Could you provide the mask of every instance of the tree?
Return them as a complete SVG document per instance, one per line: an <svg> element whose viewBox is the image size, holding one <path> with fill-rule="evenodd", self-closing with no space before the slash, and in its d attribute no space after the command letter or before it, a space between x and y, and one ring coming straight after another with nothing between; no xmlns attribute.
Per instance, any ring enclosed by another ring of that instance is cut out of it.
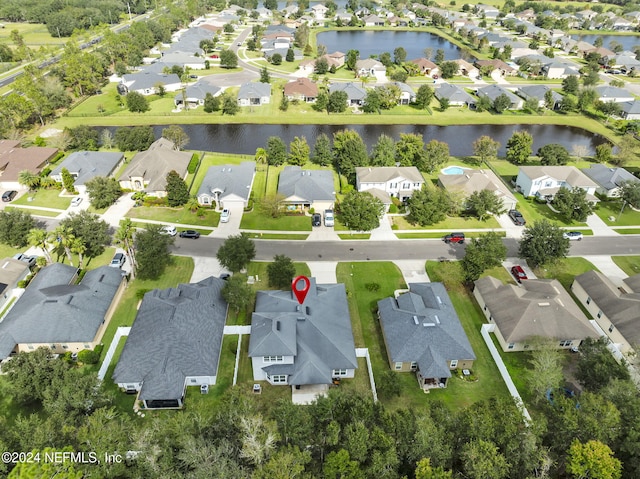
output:
<svg viewBox="0 0 640 479"><path fill-rule="evenodd" d="M13 247L23 247L27 245L29 232L34 228L34 221L32 216L27 212L17 209L0 210L0 243Z"/></svg>
<svg viewBox="0 0 640 479"><path fill-rule="evenodd" d="M296 45L300 48L304 48L309 42L309 36L310 30L308 24L304 23L299 26L296 30L294 34L294 40Z"/></svg>
<svg viewBox="0 0 640 479"><path fill-rule="evenodd" d="M622 112L622 108L619 103L611 102L596 101L595 104L596 110L605 115L606 119L606 123L608 123L609 118L613 116L619 116Z"/></svg>
<svg viewBox="0 0 640 479"><path fill-rule="evenodd" d="M548 263L551 263L561 258L566 257L569 251L569 239L563 237L563 230L546 219L543 219L525 227L519 247L519 256L526 259L533 266L537 266Z"/></svg>
<svg viewBox="0 0 640 479"><path fill-rule="evenodd" d="M222 68L231 69L236 68L238 64L238 58L235 52L229 49L225 49L220 52L220 65Z"/></svg>
<svg viewBox="0 0 640 479"><path fill-rule="evenodd" d="M267 157L268 164L272 166L277 166L282 165L286 161L287 157L286 145L280 137L272 136L268 138L266 147Z"/></svg>
<svg viewBox="0 0 640 479"><path fill-rule="evenodd" d="M310 149L304 136L298 137L296 135L290 144L290 148L288 160L287 160L289 164L300 166L304 166L309 159L309 155Z"/></svg>
<svg viewBox="0 0 640 479"><path fill-rule="evenodd" d="M166 181L167 202L170 207L175 207L184 205L189 199L189 191L185 182L174 169L167 174Z"/></svg>
<svg viewBox="0 0 640 479"><path fill-rule="evenodd" d="M104 252L106 245L110 244L111 240L109 233L109 225L98 216L84 210L77 213L72 213L60 222L60 226L68 228L73 236L82 240L85 247L85 256L92 258L99 256Z"/></svg>
<svg viewBox="0 0 640 479"><path fill-rule="evenodd" d="M344 449L340 449L339 451L333 451L328 454L324 462L323 467L324 477L327 479L363 479L364 475L360 469L358 461L352 460L349 455L349 452Z"/></svg>
<svg viewBox="0 0 640 479"><path fill-rule="evenodd" d="M327 166L331 164L333 160L331 142L329 138L325 133L321 133L316 139L311 160L315 164L322 166Z"/></svg>
<svg viewBox="0 0 640 479"><path fill-rule="evenodd" d="M141 94L137 92L133 91L127 94L125 98L126 100L127 107L129 111L134 112L143 113L149 111L150 107L147 99Z"/></svg>
<svg viewBox="0 0 640 479"><path fill-rule="evenodd" d="M352 70L352 72L355 68L356 63L359 58L359 51L357 50L351 49L347 51L345 59L345 66L346 66L348 70Z"/></svg>
<svg viewBox="0 0 640 479"><path fill-rule="evenodd" d="M150 224L143 230L138 231L135 235L135 255L138 267L137 272L139 279L144 280L156 280L163 274L166 267L171 263L170 247L174 242L173 236L161 234L162 225Z"/></svg>
<svg viewBox="0 0 640 479"><path fill-rule="evenodd" d="M280 194L269 194L258 200L258 208L261 213L265 215L269 216L273 218L279 218L283 213L284 199L284 195Z"/></svg>
<svg viewBox="0 0 640 479"><path fill-rule="evenodd" d="M632 207L637 209L640 208L640 181L627 180L620 183L618 188L618 192L617 196L622 200L623 204L621 211L622 212L627 205L631 205Z"/></svg>
<svg viewBox="0 0 640 479"><path fill-rule="evenodd" d="M510 466L504 457L493 442L479 439L470 441L463 446L461 456L463 469L466 477L473 479L503 479L507 477Z"/></svg>
<svg viewBox="0 0 640 479"><path fill-rule="evenodd" d="M86 182L85 186L92 206L97 209L105 208L114 204L122 194L122 189L118 181L114 178L109 178L101 176L97 176Z"/></svg>
<svg viewBox="0 0 640 479"><path fill-rule="evenodd" d="M485 135L474 141L473 146L474 155L480 158L481 163L487 163L491 159L496 157L501 144L490 137Z"/></svg>
<svg viewBox="0 0 640 479"><path fill-rule="evenodd" d="M383 216L385 207L379 199L374 197L370 193L351 190L339 205L338 216L341 221L348 229L358 231L370 231L376 228L380 225L380 220Z"/></svg>
<svg viewBox="0 0 640 479"><path fill-rule="evenodd" d="M67 169L63 167L61 172L63 187L67 192L71 194L75 194L76 190L74 185L75 179Z"/></svg>
<svg viewBox="0 0 640 479"><path fill-rule="evenodd" d="M378 139L372 150L370 161L372 166L395 166L395 143L392 137L385 134L381 134Z"/></svg>
<svg viewBox="0 0 640 479"><path fill-rule="evenodd" d="M450 79L454 77L457 73L459 69L458 63L451 61L445 61L440 64L439 63L442 78L446 79Z"/></svg>
<svg viewBox="0 0 640 479"><path fill-rule="evenodd" d="M134 240L136 229L130 218L125 218L120 221L119 227L114 236L115 242L124 248L126 256L128 256L131 267L131 279L135 278L137 266L137 262L135 252L135 242Z"/></svg>
<svg viewBox="0 0 640 479"><path fill-rule="evenodd" d="M586 190L576 187L571 190L563 186L559 190L555 195L553 201L553 206L566 221L574 220L580 222L585 222L587 218L593 211L592 205L586 198Z"/></svg>
<svg viewBox="0 0 640 479"><path fill-rule="evenodd" d="M355 184L356 179L355 170L356 167L363 167L367 165L369 161L365 143L357 132L353 130L341 130L333 134L333 150L334 164L339 174L345 175L350 184Z"/></svg>
<svg viewBox="0 0 640 479"><path fill-rule="evenodd" d="M161 136L166 139L172 142L177 150L182 150L189 143L190 139L189 137L183 129L183 128L177 125L172 125L166 128L163 128Z"/></svg>
<svg viewBox="0 0 640 479"><path fill-rule="evenodd" d="M579 82L578 77L574 75L571 75L563 79L562 84L562 89L563 93L568 94L577 95L579 88Z"/></svg>
<svg viewBox="0 0 640 479"><path fill-rule="evenodd" d="M246 309L252 302L254 295L253 289L248 285L243 277L239 276L231 276L225 283L221 292L223 297L230 307L236 311L238 315L242 309Z"/></svg>
<svg viewBox="0 0 640 479"><path fill-rule="evenodd" d="M425 158L424 143L422 135L411 133L401 133L398 141L395 146L396 159L400 164L402 166L414 166L422 170L424 169Z"/></svg>
<svg viewBox="0 0 640 479"><path fill-rule="evenodd" d="M502 113L504 110L508 109L511 105L511 101L507 95L503 93L494 99L492 106L494 110L498 113Z"/></svg>
<svg viewBox="0 0 640 479"><path fill-rule="evenodd" d="M155 141L155 137L152 126L138 126L136 127L124 127L118 128L115 134L115 142L118 149L122 151L145 151Z"/></svg>
<svg viewBox="0 0 640 479"><path fill-rule="evenodd" d="M218 250L216 256L221 265L232 272L236 273L245 268L249 262L253 260L255 256L255 244L244 232L238 235L228 237Z"/></svg>
<svg viewBox="0 0 640 479"><path fill-rule="evenodd" d="M559 144L551 143L539 148L537 155L540 159L540 163L543 165L565 165L569 162L570 157L569 153L565 147Z"/></svg>
<svg viewBox="0 0 640 479"><path fill-rule="evenodd" d="M347 107L348 96L346 92L336 90L329 94L326 107L327 113L340 113L346 111Z"/></svg>
<svg viewBox="0 0 640 479"><path fill-rule="evenodd" d="M423 109L427 109L433 99L434 95L434 90L430 86L425 84L420 86L416 94L416 98L415 102L418 108Z"/></svg>
<svg viewBox="0 0 640 479"><path fill-rule="evenodd" d="M570 94L565 94L561 100L558 106L558 108L560 111L565 113L575 111L577 108L577 101L576 97Z"/></svg>
<svg viewBox="0 0 640 479"><path fill-rule="evenodd" d="M288 62L293 62L295 59L295 54L293 49L291 48L290 47L287 51L285 59Z"/></svg>
<svg viewBox="0 0 640 479"><path fill-rule="evenodd" d="M521 164L527 161L532 152L533 138L529 132L525 131L515 131L507 143L506 159L510 162L516 164Z"/></svg>
<svg viewBox="0 0 640 479"><path fill-rule="evenodd" d="M440 107L440 109L443 113L445 111L449 108L450 104L450 100L449 99L445 97L442 97L438 99Z"/></svg>
<svg viewBox="0 0 640 479"><path fill-rule="evenodd" d="M18 179L18 183L23 186L29 187L29 190L33 190L37 189L40 184L41 180L40 176L28 170L23 170L19 172Z"/></svg>
<svg viewBox="0 0 640 479"><path fill-rule="evenodd" d="M230 94L224 94L222 97L222 115L228 114L232 116L238 113L240 109L236 99Z"/></svg>
<svg viewBox="0 0 640 479"><path fill-rule="evenodd" d="M487 111L491 109L492 108L492 104L490 99L486 96L480 96L477 101L475 105L475 107L476 111L481 112Z"/></svg>
<svg viewBox="0 0 640 479"><path fill-rule="evenodd" d="M276 53L272 55L270 60L273 65L280 65L282 62L282 55L278 53Z"/></svg>
<svg viewBox="0 0 640 479"><path fill-rule="evenodd" d="M372 113L377 112L381 115L382 101L380 94L380 91L376 88L368 90L362 106L362 110L366 113ZM362 77L363 80L369 77Z"/></svg>
<svg viewBox="0 0 640 479"><path fill-rule="evenodd" d="M281 289L285 289L291 287L291 283L296 273L295 265L290 258L284 255L276 255L271 263L268 264L267 268L267 272L269 280L269 286Z"/></svg>
<svg viewBox="0 0 640 479"><path fill-rule="evenodd" d="M51 239L58 242L56 248L59 256L64 253L66 255L70 265L73 266L73 258L71 250L71 246L75 243L76 238L70 228L62 225L60 225L54 229L51 234Z"/></svg>
<svg viewBox="0 0 640 479"><path fill-rule="evenodd" d="M314 73L319 74L317 75L322 75L326 74L329 70L329 68L328 61L326 57L321 57L317 59L316 60L314 66Z"/></svg>
<svg viewBox="0 0 640 479"><path fill-rule="evenodd" d="M465 250L465 255L461 262L465 277L468 282L472 282L478 279L485 270L499 266L506 258L507 248L503 243L500 235L494 232L490 232L476 238L472 238Z"/></svg>
<svg viewBox="0 0 640 479"><path fill-rule="evenodd" d="M544 107L550 110L554 110L556 105L556 102L554 98L553 92L550 88L549 90L545 92L544 99Z"/></svg>
<svg viewBox="0 0 640 479"><path fill-rule="evenodd" d="M611 144L607 143L602 143L604 144L597 145L595 151L595 158L596 162L601 163L606 163L610 162L613 157L613 150Z"/></svg>
<svg viewBox="0 0 640 479"><path fill-rule="evenodd" d="M44 255L47 264L52 264L52 259L48 249L48 241L49 235L45 230L37 228L32 228L29 232L27 239L29 245L37 247L41 249Z"/></svg>
<svg viewBox="0 0 640 479"><path fill-rule="evenodd" d="M211 113L216 111L220 111L221 107L221 100L219 96L214 96L209 92L205 95L204 106L204 112Z"/></svg>
<svg viewBox="0 0 640 479"><path fill-rule="evenodd" d="M268 71L266 66L263 66L261 70L260 71L260 82L263 83L270 83L270 76L269 71Z"/></svg>
<svg viewBox="0 0 640 479"><path fill-rule="evenodd" d="M406 61L407 52L406 51L403 47L396 47L393 52L394 58L394 62L396 65L400 65Z"/></svg>
<svg viewBox="0 0 640 479"><path fill-rule="evenodd" d="M581 342L580 349L581 353L576 368L576 379L588 390L594 392L598 392L605 389L611 381L616 379L623 380L628 380L630 376L626 365L617 362L607 347L609 342L607 338L600 338L596 340L588 338Z"/></svg>
<svg viewBox="0 0 640 479"><path fill-rule="evenodd" d="M454 209L455 204L447 190L430 186L425 184L420 191L414 191L408 202L409 212L408 219L411 223L423 226L431 225L445 219L447 215Z"/></svg>
<svg viewBox="0 0 640 479"><path fill-rule="evenodd" d="M425 458L418 461L417 466L415 471L415 475L416 479L452 479L452 471L446 471L441 467L432 467L429 458Z"/></svg>
<svg viewBox="0 0 640 479"><path fill-rule="evenodd" d="M546 400L545 395L546 391L555 389L561 386L564 379L562 367L564 358L563 354L557 347L557 340L542 338L538 338L533 340L530 363L534 368L527 370L526 380L529 386L539 400Z"/></svg>
<svg viewBox="0 0 640 479"><path fill-rule="evenodd" d="M492 190L482 189L484 190L475 191L466 199L466 206L467 210L476 216L479 220L483 221L485 219L491 214L498 216L504 213L506 210L503 203L503 199Z"/></svg>
<svg viewBox="0 0 640 479"><path fill-rule="evenodd" d="M424 163L420 166L416 165L419 169L431 173L448 162L450 156L449 149L449 145L445 142L433 139L425 145Z"/></svg>
<svg viewBox="0 0 640 479"><path fill-rule="evenodd" d="M576 479L619 479L622 475L622 464L617 458L613 457L613 451L605 444L599 441L592 440L583 444L579 440L574 440L569 448L568 457L567 471L573 475Z"/></svg>

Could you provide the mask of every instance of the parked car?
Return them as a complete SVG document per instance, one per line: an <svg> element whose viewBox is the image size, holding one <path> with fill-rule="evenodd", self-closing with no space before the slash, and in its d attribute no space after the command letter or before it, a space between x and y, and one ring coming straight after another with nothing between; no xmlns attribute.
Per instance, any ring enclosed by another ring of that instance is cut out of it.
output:
<svg viewBox="0 0 640 479"><path fill-rule="evenodd" d="M30 268L36 265L37 256L30 256L23 253L18 253L13 256L13 260L14 259L27 263Z"/></svg>
<svg viewBox="0 0 640 479"><path fill-rule="evenodd" d="M182 238L196 239L200 237L200 233L194 230L184 230L179 233L179 236Z"/></svg>
<svg viewBox="0 0 640 479"><path fill-rule="evenodd" d="M334 225L334 215L333 210L327 209L324 213L324 220L325 226L329 227L333 227Z"/></svg>
<svg viewBox="0 0 640 479"><path fill-rule="evenodd" d="M322 218L320 214L318 213L314 213L312 216L311 223L312 221L312 226L317 227L321 226L322 224Z"/></svg>
<svg viewBox="0 0 640 479"><path fill-rule="evenodd" d="M163 226L160 230L159 233L163 235L175 236L177 234L177 230L175 226L165 225L167 226Z"/></svg>
<svg viewBox="0 0 640 479"><path fill-rule="evenodd" d="M125 254L121 253L116 253L113 258L109 265L111 267L121 268L124 264L126 260Z"/></svg>
<svg viewBox="0 0 640 479"><path fill-rule="evenodd" d="M567 232L563 233L563 237L572 241L581 241L583 237L583 233L582 233L578 231L569 231L571 232Z"/></svg>
<svg viewBox="0 0 640 479"><path fill-rule="evenodd" d="M13 190L8 190L10 191L5 191L2 195L2 201L5 202L9 202L13 200L17 194L17 191Z"/></svg>
<svg viewBox="0 0 640 479"><path fill-rule="evenodd" d="M514 265L511 269L511 273L515 278L518 283L521 283L522 280L524 280L528 279L526 274L523 269L520 265Z"/></svg>
<svg viewBox="0 0 640 479"><path fill-rule="evenodd" d="M221 213L220 218L220 223L225 223L229 222L230 216L230 210L225 208Z"/></svg>
<svg viewBox="0 0 640 479"><path fill-rule="evenodd" d="M73 207L77 207L82 203L83 199L82 197L75 197L71 202L71 206Z"/></svg>
<svg viewBox="0 0 640 479"><path fill-rule="evenodd" d="M523 216L520 212L514 209L515 210L509 210L508 215L514 223L515 224L519 226L523 226L527 223Z"/></svg>
<svg viewBox="0 0 640 479"><path fill-rule="evenodd" d="M464 233L458 232L457 233L453 233L446 235L443 237L443 241L448 244L452 243L459 244L464 244L465 238L465 237Z"/></svg>

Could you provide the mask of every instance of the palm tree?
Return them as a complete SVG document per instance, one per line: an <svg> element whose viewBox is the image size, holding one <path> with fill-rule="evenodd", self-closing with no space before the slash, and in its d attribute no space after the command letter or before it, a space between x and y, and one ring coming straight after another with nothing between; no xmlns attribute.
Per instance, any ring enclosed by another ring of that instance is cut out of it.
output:
<svg viewBox="0 0 640 479"><path fill-rule="evenodd" d="M24 170L19 172L18 181L20 185L27 186L31 190L35 190L40 184L40 176L28 170Z"/></svg>
<svg viewBox="0 0 640 479"><path fill-rule="evenodd" d="M268 164L267 163L267 153L265 149L263 148L257 148L256 151L255 156L255 160L258 165Z"/></svg>
<svg viewBox="0 0 640 479"><path fill-rule="evenodd" d="M30 231L28 237L28 242L30 245L38 247L42 250L48 264L52 264L52 259L48 249L48 233L42 229L35 228Z"/></svg>
<svg viewBox="0 0 640 479"><path fill-rule="evenodd" d="M135 258L134 237L136 229L130 218L126 218L120 221L120 226L115 235L115 239L117 243L123 246L130 261L131 267L131 279L134 279L135 275L135 271L137 266Z"/></svg>
<svg viewBox="0 0 640 479"><path fill-rule="evenodd" d="M362 84L363 89L365 86L371 79L368 75L364 75L360 77L360 78Z"/></svg>
<svg viewBox="0 0 640 479"><path fill-rule="evenodd" d="M70 246L70 252L74 253L78 255L78 268L82 269L83 265L83 255L86 250L86 246L81 238L73 237Z"/></svg>
<svg viewBox="0 0 640 479"><path fill-rule="evenodd" d="M73 259L71 250L75 237L72 233L71 229L63 226L58 226L52 233L51 238L58 242L58 248L62 248L66 255L69 260L69 264L73 267Z"/></svg>

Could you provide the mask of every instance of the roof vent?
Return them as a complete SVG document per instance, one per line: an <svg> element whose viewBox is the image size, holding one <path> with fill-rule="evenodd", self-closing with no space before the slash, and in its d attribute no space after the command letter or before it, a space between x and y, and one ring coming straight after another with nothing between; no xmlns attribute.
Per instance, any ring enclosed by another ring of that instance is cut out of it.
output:
<svg viewBox="0 0 640 479"><path fill-rule="evenodd" d="M550 303L546 302L541 302L543 303L538 303L538 306L543 307L550 306Z"/></svg>
<svg viewBox="0 0 640 479"><path fill-rule="evenodd" d="M413 318L415 324L417 325L419 324L419 320L418 317L414 315Z"/></svg>
<svg viewBox="0 0 640 479"><path fill-rule="evenodd" d="M423 327L433 327L436 325L433 323L423 323Z"/></svg>
<svg viewBox="0 0 640 479"><path fill-rule="evenodd" d="M443 303L440 297L438 296L436 296L436 301L437 299L438 304L442 305Z"/></svg>
<svg viewBox="0 0 640 479"><path fill-rule="evenodd" d="M306 313L309 317L311 314L311 308L308 306L306 306Z"/></svg>
<svg viewBox="0 0 640 479"><path fill-rule="evenodd" d="M305 321L305 317L303 316L299 316L301 317L297 317L297 321Z"/></svg>
<svg viewBox="0 0 640 479"><path fill-rule="evenodd" d="M436 324L440 324L440 323L439 319L437 315L434 315L434 317Z"/></svg>
<svg viewBox="0 0 640 479"><path fill-rule="evenodd" d="M277 332L278 331L280 331L280 321L276 321L275 324Z"/></svg>
<svg viewBox="0 0 640 479"><path fill-rule="evenodd" d="M4 263L2 267L2 269L6 269L10 264L8 261Z"/></svg>

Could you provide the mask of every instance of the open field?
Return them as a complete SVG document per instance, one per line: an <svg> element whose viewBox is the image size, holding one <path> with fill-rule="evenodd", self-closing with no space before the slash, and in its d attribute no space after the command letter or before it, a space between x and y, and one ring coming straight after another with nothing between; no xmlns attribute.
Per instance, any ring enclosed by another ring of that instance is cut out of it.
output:
<svg viewBox="0 0 640 479"><path fill-rule="evenodd" d="M24 38L25 44L29 47L37 50L41 47L46 47L54 45L61 45L67 42L69 38L61 37L52 37L44 24L25 23L7 22L3 21L4 28L0 29L0 43L8 44L12 44L10 36L12 31L17 30Z"/></svg>

